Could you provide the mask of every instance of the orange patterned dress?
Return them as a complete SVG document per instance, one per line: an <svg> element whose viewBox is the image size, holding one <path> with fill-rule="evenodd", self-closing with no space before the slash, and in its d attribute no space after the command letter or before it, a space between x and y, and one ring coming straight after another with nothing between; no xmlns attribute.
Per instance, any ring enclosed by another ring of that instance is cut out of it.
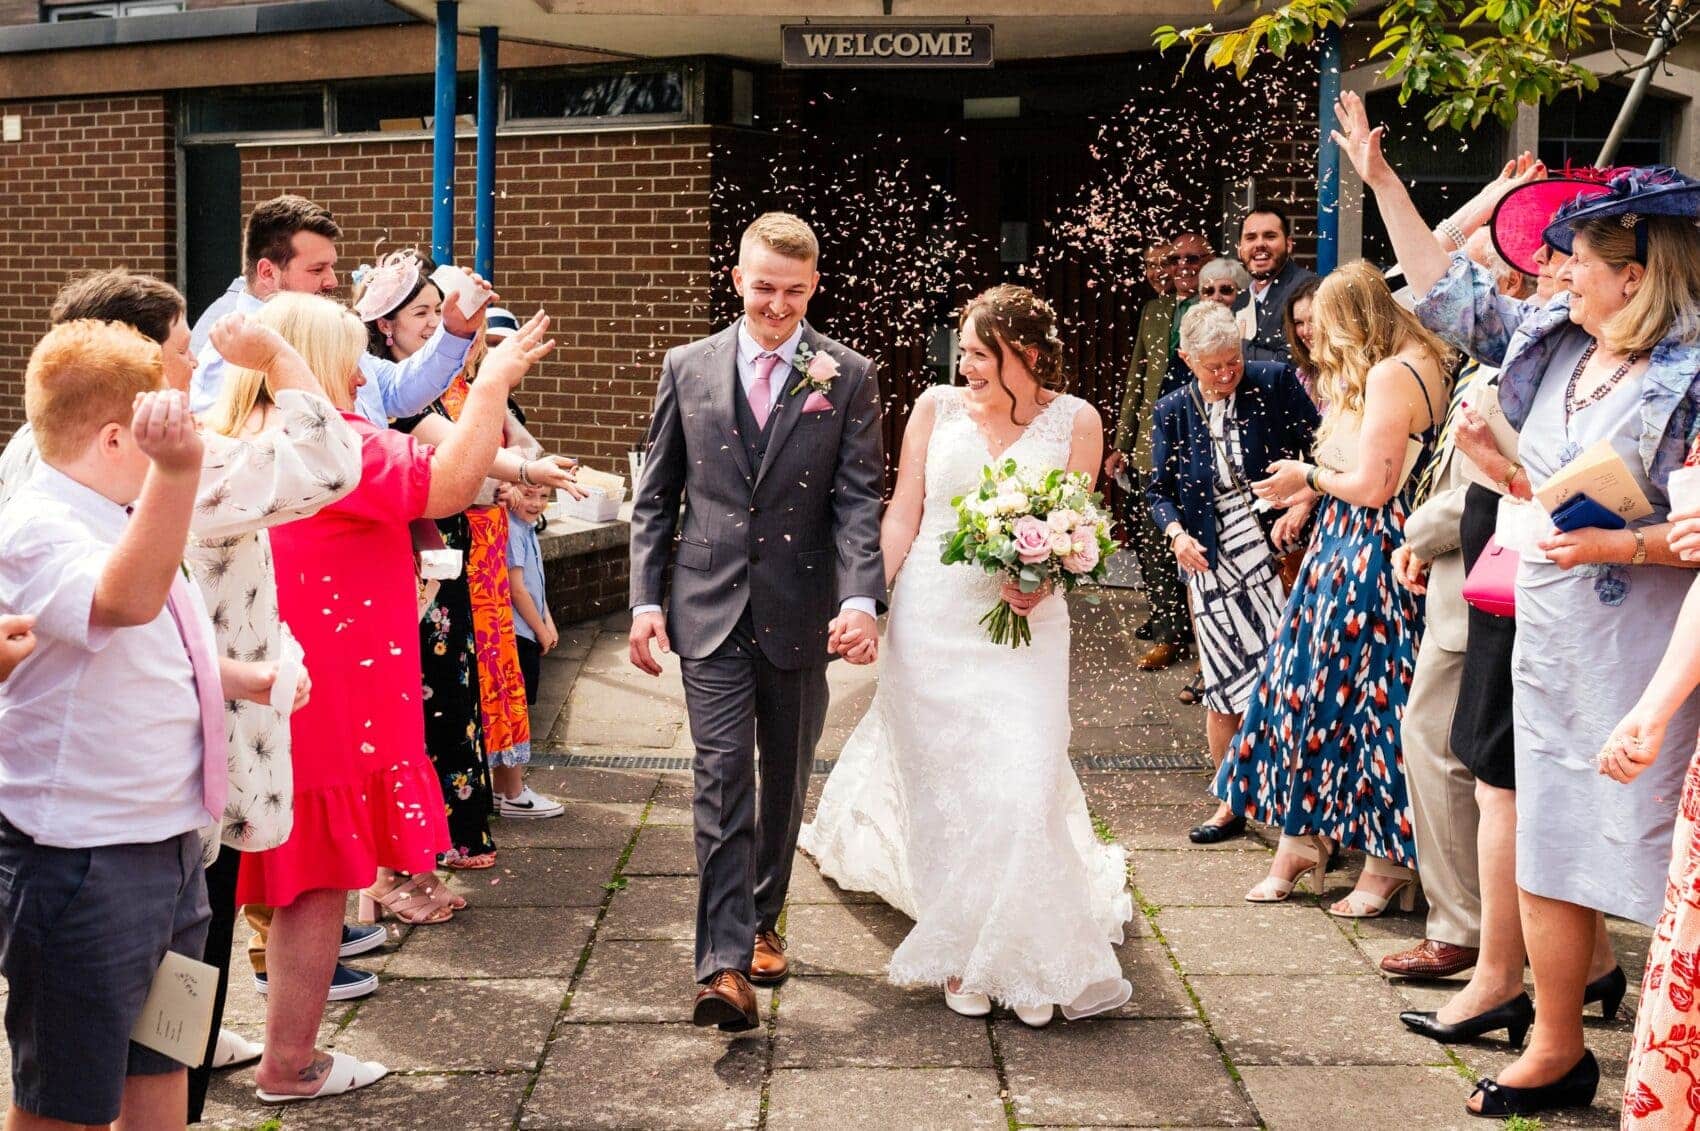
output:
<svg viewBox="0 0 1700 1131"><path fill-rule="evenodd" d="M528 764L531 756L531 737L528 708L515 637L507 555L509 533L507 509L499 506L471 506L465 511L470 537L465 567L472 608L484 743L490 766L512 766ZM441 399L451 419L457 419L469 390L464 374L456 378Z"/></svg>

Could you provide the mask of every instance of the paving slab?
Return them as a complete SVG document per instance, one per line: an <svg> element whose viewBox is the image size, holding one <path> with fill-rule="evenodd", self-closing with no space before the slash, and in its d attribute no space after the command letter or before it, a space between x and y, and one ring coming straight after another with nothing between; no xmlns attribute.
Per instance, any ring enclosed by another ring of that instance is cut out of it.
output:
<svg viewBox="0 0 1700 1131"><path fill-rule="evenodd" d="M1367 960L1341 933L1328 916L1314 907L1288 905L1260 906L1242 903L1239 907L1162 909L1157 916L1157 927L1173 949L1183 972L1190 977L1199 974L1277 974L1367 973Z"/></svg>
<svg viewBox="0 0 1700 1131"><path fill-rule="evenodd" d="M1013 1020L1000 1018L995 1027L1015 1115L1021 1123L1056 1125L1191 1126L1241 1125L1255 1123L1255 1115L1237 1088L1202 1025L1192 1021L1091 1019L1072 1023L1057 1021L1044 1030L1031 1030Z"/></svg>
<svg viewBox="0 0 1700 1131"><path fill-rule="evenodd" d="M492 835L499 847L499 854L514 848L611 848L622 851L630 841L645 808L644 803L587 802L570 799L563 801L566 810L561 816L552 818L497 818L492 823Z"/></svg>
<svg viewBox="0 0 1700 1131"><path fill-rule="evenodd" d="M196 1126L247 1131L279 1118L288 1131L349 1131L356 1128L411 1129L441 1131L448 1127L478 1131L501 1131L513 1127L530 1075L477 1073L393 1075L370 1087L343 1096L280 1108L259 1103L254 1097L251 1072L216 1074L209 1090L206 1122Z"/></svg>
<svg viewBox="0 0 1700 1131"><path fill-rule="evenodd" d="M449 922L416 929L389 964L388 975L398 978L493 978L568 977L576 968L596 920L596 908L505 908L476 906L459 913Z"/></svg>
<svg viewBox="0 0 1700 1131"><path fill-rule="evenodd" d="M656 788L657 774L651 771L620 771L589 768L548 767L531 770L526 780L535 789L559 800L641 804L648 802Z"/></svg>
<svg viewBox="0 0 1700 1131"><path fill-rule="evenodd" d="M1267 875L1271 857L1264 853L1239 852L1211 853L1183 850L1161 851L1136 851L1132 855L1133 870L1132 883L1144 900L1164 909L1189 906L1228 906L1245 908L1244 894Z"/></svg>
<svg viewBox="0 0 1700 1131"><path fill-rule="evenodd" d="M1361 1131L1365 1128L1395 1126L1437 1131L1477 1131L1485 1122L1464 1112L1463 1104L1471 1085L1453 1067L1351 1067L1245 1066L1241 1070L1244 1083L1268 1131Z"/></svg>
<svg viewBox="0 0 1700 1131"><path fill-rule="evenodd" d="M628 876L626 888L615 893L598 931L598 945L604 940L689 940L694 939L698 884L694 876Z"/></svg>
<svg viewBox="0 0 1700 1131"><path fill-rule="evenodd" d="M1397 1021L1405 1002L1379 977L1366 972L1347 975L1297 976L1191 976L1189 980L1219 1040L1235 1064L1417 1065L1445 1063L1447 1059L1444 1049L1431 1040L1412 1033Z"/></svg>
<svg viewBox="0 0 1700 1131"><path fill-rule="evenodd" d="M984 1021L963 1017L949 1010L938 991L894 987L885 978L854 976L820 976L792 978L778 990L779 1002L774 1051L774 1066L788 1068L993 1066L994 1060Z"/></svg>
<svg viewBox="0 0 1700 1131"><path fill-rule="evenodd" d="M694 978L694 946L686 940L603 941L599 937L563 1020L572 1023L643 1022L690 1022L697 988ZM756 988L756 994L762 1015L766 1016L773 990Z"/></svg>
<svg viewBox="0 0 1700 1131"><path fill-rule="evenodd" d="M673 826L645 825L623 870L627 876L646 875L665 875L696 876L694 830L685 826Z"/></svg>
<svg viewBox="0 0 1700 1131"><path fill-rule="evenodd" d="M694 827L694 819L689 800L678 803L657 801L650 806L645 823L645 827L679 827L690 828Z"/></svg>
<svg viewBox="0 0 1700 1131"><path fill-rule="evenodd" d="M773 1072L766 1126L774 1131L820 1131L825 1128L1003 1128L1008 1126L996 1074L990 1069L954 1068L833 1068L808 1070L785 1069Z"/></svg>
<svg viewBox="0 0 1700 1131"><path fill-rule="evenodd" d="M759 1033L731 1038L715 1030L683 1025L609 1025L564 1025L549 1046L543 1070L521 1114L519 1126L530 1131L548 1128L674 1128L683 1131L721 1131L728 1128L754 1128L759 1120L766 1039Z"/></svg>
<svg viewBox="0 0 1700 1131"><path fill-rule="evenodd" d="M794 973L804 975L828 973L884 976L892 952L912 928L912 922L905 916L883 904L854 905L792 905L786 913L786 936Z"/></svg>
<svg viewBox="0 0 1700 1131"><path fill-rule="evenodd" d="M1197 853L1231 852L1236 853L1254 852L1267 858L1268 851L1260 840L1241 837L1211 845L1193 845L1188 838L1189 830L1213 816L1216 810L1216 803L1207 797L1190 803L1149 805L1125 799L1104 799L1091 802L1092 812L1109 823L1119 842L1130 849L1185 850ZM1137 777L1142 775L1129 774L1124 776Z"/></svg>
<svg viewBox="0 0 1700 1131"><path fill-rule="evenodd" d="M569 989L565 976L555 979L387 980L380 993L362 1001L351 1022L335 1037L334 1048L366 1060L377 1060L395 1071L533 1070ZM476 1032L463 1031L468 1019L476 1019Z"/></svg>
<svg viewBox="0 0 1700 1131"><path fill-rule="evenodd" d="M473 908L524 907L600 907L608 893L604 885L609 882L622 852L614 848L554 849L521 849L499 849L496 865L488 870L451 872L450 883L453 889L465 897Z"/></svg>
<svg viewBox="0 0 1700 1131"><path fill-rule="evenodd" d="M1141 806L1162 805L1179 805L1190 806L1213 801L1208 794L1213 775L1207 772L1187 771L1153 771L1131 774L1124 772L1087 772L1079 775L1090 805L1095 808L1101 799L1113 798L1120 802Z"/></svg>
<svg viewBox="0 0 1700 1131"><path fill-rule="evenodd" d="M787 896L790 905L817 904L880 903L880 897L871 892L853 891L841 888L835 883L821 874L814 861L799 853L793 868L791 881Z"/></svg>
<svg viewBox="0 0 1700 1131"><path fill-rule="evenodd" d="M1133 987L1133 996L1127 1004L1109 1013L1108 1017L1192 1019L1196 1017L1196 1009L1164 946L1154 939L1130 936L1117 951L1123 972ZM1144 923L1143 916L1136 914L1134 922Z"/></svg>

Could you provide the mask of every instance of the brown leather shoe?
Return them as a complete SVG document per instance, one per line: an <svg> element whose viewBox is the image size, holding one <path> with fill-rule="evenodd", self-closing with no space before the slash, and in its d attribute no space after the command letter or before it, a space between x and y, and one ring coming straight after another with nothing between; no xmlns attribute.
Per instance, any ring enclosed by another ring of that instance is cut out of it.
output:
<svg viewBox="0 0 1700 1131"><path fill-rule="evenodd" d="M779 985L787 978L789 971L788 960L785 955L786 942L775 931L765 931L757 934L754 945L754 951L747 978L753 985L766 987Z"/></svg>
<svg viewBox="0 0 1700 1131"><path fill-rule="evenodd" d="M696 995L693 1013L693 1023L700 1027L715 1025L724 1032L741 1032L757 1028L760 1023L757 1001L753 989L744 975L736 970L723 970L716 974Z"/></svg>
<svg viewBox="0 0 1700 1131"><path fill-rule="evenodd" d="M1442 979L1472 968L1476 964L1479 949L1460 946L1425 938L1420 944L1401 952L1387 956L1381 960L1380 967L1386 973L1401 977L1427 979Z"/></svg>
<svg viewBox="0 0 1700 1131"><path fill-rule="evenodd" d="M1167 642L1159 642L1151 647L1137 662L1138 670L1147 672L1163 670L1182 659L1185 650L1182 644Z"/></svg>

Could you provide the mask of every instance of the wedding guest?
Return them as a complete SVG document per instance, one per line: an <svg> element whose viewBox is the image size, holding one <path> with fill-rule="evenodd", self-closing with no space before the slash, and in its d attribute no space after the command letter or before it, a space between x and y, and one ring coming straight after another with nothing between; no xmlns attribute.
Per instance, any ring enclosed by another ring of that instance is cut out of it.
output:
<svg viewBox="0 0 1700 1131"><path fill-rule="evenodd" d="M1243 220L1237 255L1251 275L1250 287L1240 292L1233 305L1236 312L1245 311L1252 332L1247 349L1247 360L1287 362L1291 360L1283 322L1287 298L1293 288L1315 274L1297 265L1291 258L1290 220L1283 208L1260 201Z"/></svg>
<svg viewBox="0 0 1700 1131"><path fill-rule="evenodd" d="M559 635L547 602L546 582L537 524L542 518L551 493L546 487L533 486L516 489L511 496L510 511L509 571L516 636L528 707L536 704L540 673L541 657L554 649L559 641Z"/></svg>
<svg viewBox="0 0 1700 1131"><path fill-rule="evenodd" d="M1198 294L1200 298L1221 304L1231 310L1237 297L1248 290L1252 281L1244 266L1237 260L1230 257L1218 257L1211 260L1200 269L1198 276Z"/></svg>
<svg viewBox="0 0 1700 1131"><path fill-rule="evenodd" d="M1315 293L1321 279L1314 276L1298 283L1291 289L1283 314L1283 326L1291 360L1301 385L1321 409L1315 384L1315 364L1311 355L1313 336L1312 308Z"/></svg>
<svg viewBox="0 0 1700 1131"><path fill-rule="evenodd" d="M125 1126L167 1128L185 1125L185 1072L181 1062L130 1041L156 973L168 951L200 959L209 915L198 829L218 820L224 806L223 700L269 694L257 665L218 660L206 608L179 569L202 467L202 448L182 394L164 388L159 345L130 326L80 319L52 328L36 347L25 374L25 408L42 461L0 518L0 614L32 614L40 645L0 688L0 871L0 969L8 983L6 1025L14 1076L8 1126L106 1125L123 1115Z"/></svg>
<svg viewBox="0 0 1700 1131"><path fill-rule="evenodd" d="M1517 806L1516 864L1522 923L1539 1001L1530 1045L1496 1077L1479 1082L1469 1110L1500 1117L1592 1103L1599 1065L1584 1043L1582 1008L1590 980L1608 979L1614 1012L1624 979L1603 943L1602 912L1649 923L1658 919L1674 814L1671 806L1700 725L1700 701L1691 697L1672 720L1678 739L1665 758L1624 789L1598 775L1596 757L1658 664L1656 639L1675 620L1692 578L1670 545L1664 484L1693 441L1700 359L1700 183L1667 169L1636 169L1615 177L1602 192L1579 192L1544 231L1544 243L1572 255L1557 276L1567 293L1544 307L1499 296L1487 275L1459 254L1449 259L1435 246L1354 95L1341 99L1343 149L1373 191L1426 323L1444 328L1483 360L1501 363L1500 402L1508 422L1521 430L1517 459L1537 488L1593 443L1609 444L1654 510L1625 530L1586 527L1543 540L1546 561L1523 560L1516 590L1518 646L1514 668Z"/></svg>
<svg viewBox="0 0 1700 1131"><path fill-rule="evenodd" d="M1359 260L1324 278L1314 301L1314 357L1326 406L1318 436L1319 464L1278 460L1253 491L1278 506L1292 506L1321 496L1316 529L1280 636L1269 653L1245 720L1215 781L1215 793L1238 814L1280 825L1283 835L1268 877L1246 895L1250 902L1283 902L1304 873L1324 874L1333 843L1366 852L1367 861L1353 891L1327 909L1337 917L1377 917L1397 894L1405 911L1413 905L1416 860L1398 730L1410 684L1421 627L1421 603L1394 582L1391 556L1408 514L1411 471L1428 456L1445 402L1449 350L1395 301L1379 271Z"/></svg>
<svg viewBox="0 0 1700 1131"><path fill-rule="evenodd" d="M1149 620L1134 633L1138 639L1151 641L1151 646L1138 660L1139 670L1162 670L1179 661L1193 634L1184 594L1168 550L1142 499L1151 471L1151 417L1157 400L1168 391L1169 368L1178 342L1178 305L1183 300L1195 300L1199 267L1209 258L1209 245L1198 233L1184 233L1171 244L1163 245L1167 292L1147 302L1142 309L1111 450L1104 462L1105 475L1115 479L1127 470L1127 509L1124 518L1151 609Z"/></svg>
<svg viewBox="0 0 1700 1131"><path fill-rule="evenodd" d="M280 846L243 856L238 897L275 907L270 948L266 1048L255 1076L260 1100L275 1102L332 1095L369 1085L386 1074L382 1065L315 1049L321 1013L337 956L337 936L347 892L372 886L381 867L405 874L427 873L450 844L438 785L424 758L423 714L412 701L420 692L411 520L460 512L475 493L498 444L507 393L552 345L541 340L548 320L541 315L486 359L484 382L470 392L461 419L434 450L353 415L361 372L353 345L366 334L358 319L327 299L302 297L313 317L340 320L348 368L318 375L325 394L361 436L362 474L356 490L312 516L272 530L280 614L316 665L315 694L290 720L295 778L295 829Z"/></svg>
<svg viewBox="0 0 1700 1131"><path fill-rule="evenodd" d="M233 305L232 312L251 314L277 293L332 294L338 286L336 242L342 233L328 210L298 195L286 194L261 203L250 213L245 228L243 257L246 286ZM474 275L474 294L463 307L458 299L446 307L436 333L401 364L374 355L361 362L365 381L357 396L358 411L375 425L384 426L390 418L422 412L443 390L461 368L484 318L484 305L497 299ZM191 386L191 409L200 414L215 402L226 373L226 361L212 347L198 354L199 365ZM205 314L196 326L197 330L208 322Z"/></svg>
<svg viewBox="0 0 1700 1131"><path fill-rule="evenodd" d="M1280 630L1286 597L1279 574L1278 553L1300 540L1312 506L1307 501L1286 510L1266 531L1261 505L1247 486L1278 459L1296 459L1309 450L1319 417L1287 365L1244 362L1243 339L1236 321L1223 304L1206 303L1192 309L1182 321L1179 350L1197 382L1164 397L1157 405L1153 453L1154 472L1145 497L1186 578L1196 619L1202 667L1209 751L1213 764L1220 766L1249 702L1261 662ZM1213 818L1190 831L1193 843L1216 843L1244 833L1245 821L1223 803Z"/></svg>

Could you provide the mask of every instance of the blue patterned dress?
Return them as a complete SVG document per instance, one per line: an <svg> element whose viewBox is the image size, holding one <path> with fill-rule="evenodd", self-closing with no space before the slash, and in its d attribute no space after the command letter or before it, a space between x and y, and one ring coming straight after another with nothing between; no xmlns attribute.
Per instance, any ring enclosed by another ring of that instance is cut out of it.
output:
<svg viewBox="0 0 1700 1131"><path fill-rule="evenodd" d="M1423 433L1424 451L1403 492L1380 508L1361 507L1327 496L1300 576L1287 603L1284 626L1266 660L1249 706L1212 789L1237 814L1275 826L1292 836L1319 834L1340 844L1414 868L1416 851L1399 734L1421 634L1422 600L1396 583L1391 557L1402 541L1411 490L1431 452L1435 429Z"/></svg>

